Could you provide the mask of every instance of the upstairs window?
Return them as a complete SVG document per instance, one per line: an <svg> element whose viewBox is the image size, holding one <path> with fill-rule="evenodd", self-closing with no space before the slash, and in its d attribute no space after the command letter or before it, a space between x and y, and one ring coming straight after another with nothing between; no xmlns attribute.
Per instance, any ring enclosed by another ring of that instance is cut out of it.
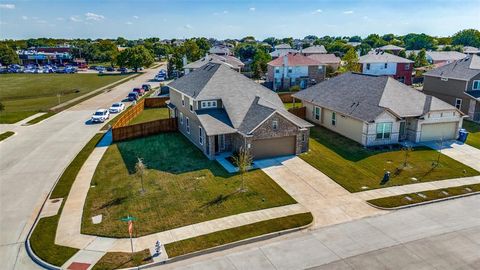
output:
<svg viewBox="0 0 480 270"><path fill-rule="evenodd" d="M278 128L278 121L274 120L272 123L272 126L273 130L277 130Z"/></svg>
<svg viewBox="0 0 480 270"><path fill-rule="evenodd" d="M280 69L277 67L275 67L275 73L280 73Z"/></svg>
<svg viewBox="0 0 480 270"><path fill-rule="evenodd" d="M292 73L292 67L288 67L288 73Z"/></svg>
<svg viewBox="0 0 480 270"><path fill-rule="evenodd" d="M336 125L336 113L334 112L332 112L331 124L334 126Z"/></svg>
<svg viewBox="0 0 480 270"><path fill-rule="evenodd" d="M385 139L390 139L392 128L392 123L388 122L384 123L377 123L376 128L376 139L380 139L378 140Z"/></svg>
<svg viewBox="0 0 480 270"><path fill-rule="evenodd" d="M366 65L366 69L369 70L370 70L370 63L367 63Z"/></svg>
<svg viewBox="0 0 480 270"><path fill-rule="evenodd" d="M183 107L185 107L185 97L186 96L182 95L182 101L181 102Z"/></svg>
<svg viewBox="0 0 480 270"><path fill-rule="evenodd" d="M386 62L384 65L385 70L386 68L387 70L388 65Z"/></svg>
<svg viewBox="0 0 480 270"><path fill-rule="evenodd" d="M410 64L405 64L405 70L410 70Z"/></svg>
<svg viewBox="0 0 480 270"><path fill-rule="evenodd" d="M318 107L314 107L314 119L316 120L320 120L320 108Z"/></svg>
<svg viewBox="0 0 480 270"><path fill-rule="evenodd" d="M212 108L216 108L217 106L217 101L213 100L214 101L202 101L201 104L201 108L203 109Z"/></svg>
<svg viewBox="0 0 480 270"><path fill-rule="evenodd" d="M182 112L180 112L180 124L183 125L184 119L184 117Z"/></svg>
<svg viewBox="0 0 480 270"><path fill-rule="evenodd" d="M462 99L460 99L456 98L455 103L455 107L459 110L461 110L462 104Z"/></svg>
<svg viewBox="0 0 480 270"><path fill-rule="evenodd" d="M187 133L190 133L190 131L189 118L187 117L185 118L186 122L186 129Z"/></svg>
<svg viewBox="0 0 480 270"><path fill-rule="evenodd" d="M474 82L473 80L472 89L473 90L480 90L480 80L475 80Z"/></svg>
<svg viewBox="0 0 480 270"><path fill-rule="evenodd" d="M189 108L192 113L194 109L194 102L192 98L190 98L189 101Z"/></svg>
<svg viewBox="0 0 480 270"><path fill-rule="evenodd" d="M204 142L203 131L203 130L201 126L199 126L199 142L202 146Z"/></svg>

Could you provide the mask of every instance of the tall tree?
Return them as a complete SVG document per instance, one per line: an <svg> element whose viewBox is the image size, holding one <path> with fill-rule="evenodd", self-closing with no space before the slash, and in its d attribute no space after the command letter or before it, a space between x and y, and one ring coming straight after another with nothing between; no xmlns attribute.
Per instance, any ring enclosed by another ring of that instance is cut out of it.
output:
<svg viewBox="0 0 480 270"><path fill-rule="evenodd" d="M347 71L356 72L360 72L360 68L359 59L357 54L354 48L350 48L344 56L342 60L346 63L345 64L344 69Z"/></svg>
<svg viewBox="0 0 480 270"><path fill-rule="evenodd" d="M428 66L429 63L428 62L426 56L426 51L427 50L423 49L419 51L415 59L414 67L421 67Z"/></svg>
<svg viewBox="0 0 480 270"><path fill-rule="evenodd" d="M126 49L119 54L117 58L117 62L119 66L132 68L136 71L143 66L147 67L151 65L154 61L154 59L150 51L145 48L145 47L141 45L136 46L131 48Z"/></svg>
<svg viewBox="0 0 480 270"><path fill-rule="evenodd" d="M410 33L405 36L404 36L403 40L405 44L407 50L418 50L423 49L430 50L435 48L435 43L433 37L430 36L423 33L421 34Z"/></svg>
<svg viewBox="0 0 480 270"><path fill-rule="evenodd" d="M17 64L20 63L20 60L16 52L11 48L5 44L0 44L0 63L3 65Z"/></svg>
<svg viewBox="0 0 480 270"><path fill-rule="evenodd" d="M471 46L476 47L480 47L480 31L476 29L466 29L461 31L460 31L453 35L452 38L452 44L455 45Z"/></svg>
<svg viewBox="0 0 480 270"><path fill-rule="evenodd" d="M264 50L258 47L254 55L252 64L253 76L255 78L261 78L261 76L267 72L267 63L271 60L271 56Z"/></svg>

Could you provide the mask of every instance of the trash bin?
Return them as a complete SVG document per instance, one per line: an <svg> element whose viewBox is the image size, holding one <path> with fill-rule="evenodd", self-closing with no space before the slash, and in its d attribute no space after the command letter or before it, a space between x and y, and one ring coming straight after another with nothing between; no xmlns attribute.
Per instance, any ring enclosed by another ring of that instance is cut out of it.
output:
<svg viewBox="0 0 480 270"><path fill-rule="evenodd" d="M465 140L466 142L468 136L468 132L464 129L460 129L459 131L459 135L458 140L459 141L463 143L465 143Z"/></svg>

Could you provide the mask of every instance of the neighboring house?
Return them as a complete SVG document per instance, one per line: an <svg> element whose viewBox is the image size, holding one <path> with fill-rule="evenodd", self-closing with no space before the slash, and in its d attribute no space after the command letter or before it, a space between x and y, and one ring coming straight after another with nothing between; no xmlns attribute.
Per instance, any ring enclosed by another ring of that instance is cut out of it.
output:
<svg viewBox="0 0 480 270"><path fill-rule="evenodd" d="M297 53L298 51L294 49L293 50L289 44L279 44L274 47L274 51L270 53L270 54L273 59L277 58L282 57L287 54L292 53Z"/></svg>
<svg viewBox="0 0 480 270"><path fill-rule="evenodd" d="M378 76L355 73L346 73L294 94L293 97L301 100L306 109L307 120L327 128L353 140L365 146L371 146L393 144L404 141L419 142L446 139L456 139L458 130L462 127L463 114L453 106L446 103L437 98L426 95L421 92L403 84L388 76Z"/></svg>
<svg viewBox="0 0 480 270"><path fill-rule="evenodd" d="M435 96L456 107L469 117L472 120L480 122L480 56L472 55L465 58L424 73L424 80L423 91L427 94Z"/></svg>
<svg viewBox="0 0 480 270"><path fill-rule="evenodd" d="M463 52L466 54L473 54L480 55L480 48L478 48L470 46L466 46L464 47L463 48Z"/></svg>
<svg viewBox="0 0 480 270"><path fill-rule="evenodd" d="M232 55L230 48L225 45L218 45L211 47L209 50L209 54L214 54L223 56Z"/></svg>
<svg viewBox="0 0 480 270"><path fill-rule="evenodd" d="M194 62L188 64L183 67L185 72L185 74L187 74L201 67L210 62L223 64L231 68L236 71L240 72L245 65L237 58L233 56L227 55L219 56L221 55L212 54L210 54Z"/></svg>
<svg viewBox="0 0 480 270"><path fill-rule="evenodd" d="M326 54L327 52L327 51L323 45L314 45L316 46L312 46L302 49L301 52L303 54L306 56L320 54Z"/></svg>
<svg viewBox="0 0 480 270"><path fill-rule="evenodd" d="M406 50L404 48L394 45L388 44L390 45L386 45L379 48L378 49L385 52L391 52L396 55L397 55L401 52L400 51Z"/></svg>
<svg viewBox="0 0 480 270"><path fill-rule="evenodd" d="M306 56L318 62L323 65L332 67L335 71L336 70L340 67L341 63L341 58L338 57L334 54L313 54L308 56Z"/></svg>
<svg viewBox="0 0 480 270"><path fill-rule="evenodd" d="M273 83L273 91L282 90L287 90L293 86L299 86L302 90L325 79L326 71L326 66L314 60L299 53L290 53L288 54L273 60L267 64L267 82Z"/></svg>
<svg viewBox="0 0 480 270"><path fill-rule="evenodd" d="M397 80L404 83L408 85L412 85L412 75L413 65L414 61L404 58L385 52L376 50L364 55L359 58L359 62L361 65L361 70L363 74L378 75L386 75L391 76Z"/></svg>
<svg viewBox="0 0 480 270"><path fill-rule="evenodd" d="M431 64L432 64L438 67L443 65L448 64L461 59L465 58L467 55L456 51L427 51L426 54L427 61Z"/></svg>
<svg viewBox="0 0 480 270"><path fill-rule="evenodd" d="M216 63L210 63L174 81L168 85L170 89L170 101L169 105L171 116L178 118L179 131L183 134L205 154L209 159L213 159L219 154L225 152L235 153L242 147L249 150L254 159L270 158L270 157L299 154L308 150L309 128L313 125L288 112L277 94L224 65Z"/></svg>

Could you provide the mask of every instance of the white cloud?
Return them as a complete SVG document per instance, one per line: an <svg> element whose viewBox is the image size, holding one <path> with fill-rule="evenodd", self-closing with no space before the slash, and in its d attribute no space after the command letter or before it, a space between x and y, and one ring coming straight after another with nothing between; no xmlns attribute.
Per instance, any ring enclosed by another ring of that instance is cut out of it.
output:
<svg viewBox="0 0 480 270"><path fill-rule="evenodd" d="M106 18L102 15L97 14L89 12L85 13L86 20L90 20L99 21L104 19Z"/></svg>
<svg viewBox="0 0 480 270"><path fill-rule="evenodd" d="M311 13L314 14L318 14L323 12L323 10L319 9L316 10Z"/></svg>
<svg viewBox="0 0 480 270"><path fill-rule="evenodd" d="M69 21L76 22L82 22L82 20L79 16L75 15L73 17L72 15L69 19L71 20Z"/></svg>
<svg viewBox="0 0 480 270"><path fill-rule="evenodd" d="M24 20L28 20L28 17L24 15L20 17Z"/></svg>
<svg viewBox="0 0 480 270"><path fill-rule="evenodd" d="M15 5L13 4L0 4L0 8L3 9L15 9Z"/></svg>
<svg viewBox="0 0 480 270"><path fill-rule="evenodd" d="M344 11L343 14L352 14L355 12L351 10L347 10L349 11Z"/></svg>
<svg viewBox="0 0 480 270"><path fill-rule="evenodd" d="M192 29L193 27L189 24L187 24L183 27L186 29Z"/></svg>
<svg viewBox="0 0 480 270"><path fill-rule="evenodd" d="M133 18L135 19L139 19L139 16L134 15Z"/></svg>
<svg viewBox="0 0 480 270"><path fill-rule="evenodd" d="M250 6L249 11L253 11L251 12L256 11L256 8L255 7L251 7Z"/></svg>
<svg viewBox="0 0 480 270"><path fill-rule="evenodd" d="M130 25L134 24L133 23L129 21L128 21L124 24Z"/></svg>

